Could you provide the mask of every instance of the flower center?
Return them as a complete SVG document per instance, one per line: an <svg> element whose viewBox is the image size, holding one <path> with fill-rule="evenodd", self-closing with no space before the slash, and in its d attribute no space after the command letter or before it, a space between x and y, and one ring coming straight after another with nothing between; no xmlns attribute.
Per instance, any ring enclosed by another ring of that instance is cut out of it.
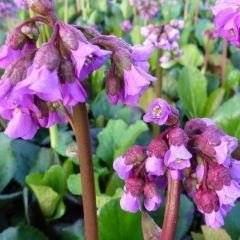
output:
<svg viewBox="0 0 240 240"><path fill-rule="evenodd" d="M159 104L158 106L155 106L152 111L153 117L159 118L161 116L162 112L162 108Z"/></svg>
<svg viewBox="0 0 240 240"><path fill-rule="evenodd" d="M175 163L176 162L178 164L182 163L182 159L176 159Z"/></svg>

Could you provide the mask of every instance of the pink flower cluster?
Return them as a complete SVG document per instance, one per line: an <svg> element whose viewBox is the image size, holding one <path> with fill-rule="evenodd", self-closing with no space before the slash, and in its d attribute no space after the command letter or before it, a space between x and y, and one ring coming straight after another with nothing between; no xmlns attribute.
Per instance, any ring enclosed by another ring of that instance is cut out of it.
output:
<svg viewBox="0 0 240 240"><path fill-rule="evenodd" d="M136 47L132 47L120 39L114 36L106 36L102 35L95 29L91 27L87 27L79 29L58 20L54 14L53 5L52 1L45 0L37 1L30 1L25 1L33 10L42 15L48 17L37 16L25 21L14 29L9 35L5 44L0 49L0 68L5 69L5 72L0 81L0 115L9 122L5 132L9 137L16 138L31 139L36 133L39 127L48 128L55 124L66 121L65 114L71 115L72 109L77 103L86 101L87 95L82 83L94 71L98 69L104 64L105 60L111 56L112 63L111 68L107 77L107 91L110 101L115 104L119 101L131 105L135 104L138 99L154 78L147 73L148 69L148 65L147 61L152 52L152 48L148 48L140 46ZM41 22L52 27L53 32L50 40L39 48L37 48L35 43L39 36L39 30L35 22Z"/></svg>
<svg viewBox="0 0 240 240"><path fill-rule="evenodd" d="M169 127L164 131L146 147L135 146L129 149L125 154L114 161L113 166L119 177L125 181L124 193L120 202L122 208L127 211L136 212L142 209L141 198L144 198L144 207L149 211L155 211L159 206L162 200L160 192L166 185L166 172L170 173L172 178L176 180L183 180L187 192L193 199L196 204L199 211L204 215L206 224L211 227L216 228L221 227L224 223L224 218L234 205L235 201L240 197L240 162L231 157L231 153L237 148L238 144L237 139L228 135L223 132L209 119L193 119L187 122L184 129L180 127L178 120L178 114L177 110L162 99L156 99L150 106L147 113L144 116L144 121L161 125L165 124Z"/></svg>

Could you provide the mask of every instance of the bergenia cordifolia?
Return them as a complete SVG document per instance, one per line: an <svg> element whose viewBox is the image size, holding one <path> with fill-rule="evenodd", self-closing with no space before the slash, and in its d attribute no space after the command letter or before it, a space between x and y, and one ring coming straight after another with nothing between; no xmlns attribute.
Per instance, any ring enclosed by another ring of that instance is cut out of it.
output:
<svg viewBox="0 0 240 240"><path fill-rule="evenodd" d="M150 24L141 28L141 33L146 39L144 42L145 45L149 45L154 47L163 51L163 55L162 56L159 60L162 64L166 64L171 60L176 60L182 55L182 51L179 46L178 41L180 38L180 31L184 26L184 21L182 20L171 20L170 23L162 26L155 26L152 24Z"/></svg>
<svg viewBox="0 0 240 240"><path fill-rule="evenodd" d="M165 101L161 99L156 99L150 106L143 119L147 122L151 122L161 126L165 124L167 128L147 146L132 146L124 155L119 157L114 161L113 166L119 177L125 181L124 193L120 201L122 209L131 212L136 212L142 209L150 211L155 211L161 203L162 198L159 192L167 186L164 184L159 184L167 181L166 174L169 171L172 178L182 180L186 190L189 195L195 202L198 209L204 216L206 224L213 228L221 227L224 223L224 218L233 207L235 202L240 196L240 163L231 157L231 153L237 148L238 144L237 139L226 134L221 130L209 119L193 119L187 122L185 128L181 128L178 119L178 113L176 109ZM144 206L140 203L143 197Z"/></svg>
<svg viewBox="0 0 240 240"><path fill-rule="evenodd" d="M212 11L215 16L214 23L219 35L228 40L233 44L239 47L240 46L239 35L240 14L239 10L240 4L239 0L217 0L214 7L212 7Z"/></svg>
<svg viewBox="0 0 240 240"><path fill-rule="evenodd" d="M111 65L106 83L107 91L111 103L115 104L119 101L131 105L135 104L144 91L155 78L147 73L149 65L147 61L154 49L143 46L132 47L119 38L112 36L106 36L102 35L93 27L77 27L66 24L59 20L54 14L53 2L48 0L23 1L37 13L44 16L37 16L25 21L16 27L9 35L5 43L0 49L0 68L5 69L5 72L0 81L0 115L10 122L5 131L10 138L16 138L31 139L40 127L48 128L55 124L65 122L66 116L71 117L72 109L78 103L84 103L87 99L87 94L82 84L90 75L94 71L100 68L110 56L112 65ZM39 30L36 23L40 23L48 25L53 29L51 39L38 48L35 46L39 36Z"/></svg>

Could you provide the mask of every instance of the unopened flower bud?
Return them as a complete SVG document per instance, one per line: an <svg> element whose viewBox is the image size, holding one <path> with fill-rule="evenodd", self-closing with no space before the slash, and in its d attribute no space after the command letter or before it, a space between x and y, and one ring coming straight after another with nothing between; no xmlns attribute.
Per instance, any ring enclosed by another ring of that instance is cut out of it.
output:
<svg viewBox="0 0 240 240"><path fill-rule="evenodd" d="M194 135L198 135L204 132L207 127L207 126L206 122L201 119L196 118L198 119L193 119L187 122L184 131L185 129L185 132L189 135L187 136L192 137Z"/></svg>
<svg viewBox="0 0 240 240"><path fill-rule="evenodd" d="M39 30L36 25L25 25L21 28L21 32L24 34L30 39L34 41L38 41L37 40L39 36Z"/></svg>
<svg viewBox="0 0 240 240"><path fill-rule="evenodd" d="M218 196L217 195L215 191L207 189L207 190L198 189L194 197L194 200L198 208L204 212L205 213L210 213L214 211L218 211L220 205Z"/></svg>
<svg viewBox="0 0 240 240"><path fill-rule="evenodd" d="M9 35L6 42L15 50L22 49L25 44L27 40L27 36L23 33L17 28L13 30Z"/></svg>
<svg viewBox="0 0 240 240"><path fill-rule="evenodd" d="M74 82L76 78L74 72L74 68L73 63L69 60L63 60L60 64L58 75L61 83L70 83Z"/></svg>
<svg viewBox="0 0 240 240"><path fill-rule="evenodd" d="M140 164L145 159L145 155L141 147L137 145L136 145L132 147L124 154L125 162L127 165L132 164Z"/></svg>
<svg viewBox="0 0 240 240"><path fill-rule="evenodd" d="M186 145L188 141L188 137L186 133L181 128L177 127L178 128L174 128L170 130L167 136L168 137L168 141L169 145L179 146L184 145Z"/></svg>
<svg viewBox="0 0 240 240"><path fill-rule="evenodd" d="M37 52L34 61L36 65L36 69L38 69L45 65L49 71L53 71L57 69L60 63L60 55L58 49L52 44L44 44Z"/></svg>
<svg viewBox="0 0 240 240"><path fill-rule="evenodd" d="M147 149L148 153L148 155L152 156L153 155L158 158L161 159L163 159L168 149L168 145L167 144L163 139L157 138L153 140L152 140Z"/></svg>
<svg viewBox="0 0 240 240"><path fill-rule="evenodd" d="M119 95L122 87L121 84L121 79L120 79L114 75L115 74L111 71L110 70L109 72L105 74L107 75L106 82L106 91L108 98L111 103L111 104L116 105L119 99Z"/></svg>
<svg viewBox="0 0 240 240"><path fill-rule="evenodd" d="M142 193L144 185L144 181L142 179L133 177L129 177L126 181L126 192L130 192L132 196L138 196Z"/></svg>
<svg viewBox="0 0 240 240"><path fill-rule="evenodd" d="M185 188L187 192L190 197L193 197L196 191L196 188L198 183L197 178L195 178L190 175L191 176L186 177L184 183Z"/></svg>
<svg viewBox="0 0 240 240"><path fill-rule="evenodd" d="M30 8L35 12L41 15L45 16L49 16L54 10L54 4L53 0L25 0L29 8Z"/></svg>
<svg viewBox="0 0 240 240"><path fill-rule="evenodd" d="M225 186L230 186L231 184L231 177L229 169L228 169L222 165L217 164L213 163L215 164L211 165L208 171L208 181L215 190L221 190L225 184Z"/></svg>
<svg viewBox="0 0 240 240"><path fill-rule="evenodd" d="M113 54L113 61L116 67L116 72L117 76L121 77L123 74L125 69L126 70L130 70L132 65L133 60L131 54L128 50L122 48L118 48Z"/></svg>
<svg viewBox="0 0 240 240"><path fill-rule="evenodd" d="M144 204L145 208L149 211L154 211L158 209L162 200L158 190L157 186L154 182L150 182L146 184L145 183L144 190L144 198L145 196Z"/></svg>

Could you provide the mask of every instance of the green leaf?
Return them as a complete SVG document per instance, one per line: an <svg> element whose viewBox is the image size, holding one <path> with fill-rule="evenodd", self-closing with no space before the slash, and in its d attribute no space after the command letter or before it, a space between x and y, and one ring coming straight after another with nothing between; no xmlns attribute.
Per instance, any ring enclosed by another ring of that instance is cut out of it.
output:
<svg viewBox="0 0 240 240"><path fill-rule="evenodd" d="M143 211L142 214L142 228L144 239L145 240L160 239L161 231L160 227L156 224L152 218L148 213Z"/></svg>
<svg viewBox="0 0 240 240"><path fill-rule="evenodd" d="M238 94L236 95L227 101L220 107L218 109L213 116L213 120L227 133L240 139L240 110L239 106L240 98L240 94Z"/></svg>
<svg viewBox="0 0 240 240"><path fill-rule="evenodd" d="M233 240L238 240L240 235L239 215L240 213L240 203L238 202L237 201L235 207L231 210L225 218L224 221L224 227L230 235L232 239Z"/></svg>
<svg viewBox="0 0 240 240"><path fill-rule="evenodd" d="M68 189L72 194L77 195L82 195L82 190L81 179L80 174L73 174L69 176L67 182ZM95 183L96 194L99 195L101 194L99 184L99 175L98 173L94 173L94 177Z"/></svg>
<svg viewBox="0 0 240 240"><path fill-rule="evenodd" d="M15 174L16 170L16 161L13 155L12 149L11 146L11 140L2 133L0 133L0 147L1 145L0 152L0 192L4 189L11 180Z"/></svg>
<svg viewBox="0 0 240 240"><path fill-rule="evenodd" d="M206 79L201 73L198 69L191 67L185 67L181 70L178 82L178 93L184 109L188 118L201 117L203 116L203 112L207 99L207 83Z"/></svg>
<svg viewBox="0 0 240 240"><path fill-rule="evenodd" d="M50 167L44 175L42 181L42 183L43 185L51 187L54 191L60 194L64 194L65 190L65 177L63 169L60 165L54 165Z"/></svg>
<svg viewBox="0 0 240 240"><path fill-rule="evenodd" d="M98 219L99 229L100 240L119 240L134 239L141 240L143 239L141 227L141 214L140 212L135 214L128 213L124 211L120 208L119 199L115 200L113 200L106 204L100 211Z"/></svg>
<svg viewBox="0 0 240 240"><path fill-rule="evenodd" d="M199 233L191 232L191 237L192 235L193 240L205 240L203 234Z"/></svg>
<svg viewBox="0 0 240 240"><path fill-rule="evenodd" d="M12 227L8 228L1 233L0 235L0 239L3 240L21 240L25 239L28 240L32 239L37 240L48 240L48 238L41 232L37 229L33 227L29 226L21 226L17 227Z"/></svg>
<svg viewBox="0 0 240 240"><path fill-rule="evenodd" d="M49 187L40 185L29 185L32 190L36 196L37 199L41 210L44 216L48 218L50 218L54 213L56 209L61 198L60 195Z"/></svg>
<svg viewBox="0 0 240 240"><path fill-rule="evenodd" d="M141 44L143 41L143 36L141 34L141 29L140 31L141 27L138 25L134 25L134 26L130 34L132 41L134 45L139 44Z"/></svg>
<svg viewBox="0 0 240 240"><path fill-rule="evenodd" d="M225 92L224 88L219 88L212 92L212 93L208 98L208 99L205 106L204 113L203 115L206 117L211 117L213 114L215 112L222 102L224 98L224 94Z"/></svg>
<svg viewBox="0 0 240 240"><path fill-rule="evenodd" d="M197 45L190 44L189 44L182 46L183 54L179 61L183 66L193 67L197 67L202 65L203 63L203 56L199 49L195 46Z"/></svg>
<svg viewBox="0 0 240 240"><path fill-rule="evenodd" d="M205 226L201 226L201 228L203 232L204 238L207 240L209 239L214 240L231 240L231 238L224 229L216 229L210 228L204 225Z"/></svg>
<svg viewBox="0 0 240 240"><path fill-rule="evenodd" d="M122 120L110 120L107 125L105 129L104 129L98 134L98 138L99 144L97 148L96 155L100 158L110 166L111 166L114 158L120 155L125 152L128 148L132 146L136 140L143 132L147 131L148 127L147 126L143 121L139 120L137 121L129 127L127 123L126 123Z"/></svg>

